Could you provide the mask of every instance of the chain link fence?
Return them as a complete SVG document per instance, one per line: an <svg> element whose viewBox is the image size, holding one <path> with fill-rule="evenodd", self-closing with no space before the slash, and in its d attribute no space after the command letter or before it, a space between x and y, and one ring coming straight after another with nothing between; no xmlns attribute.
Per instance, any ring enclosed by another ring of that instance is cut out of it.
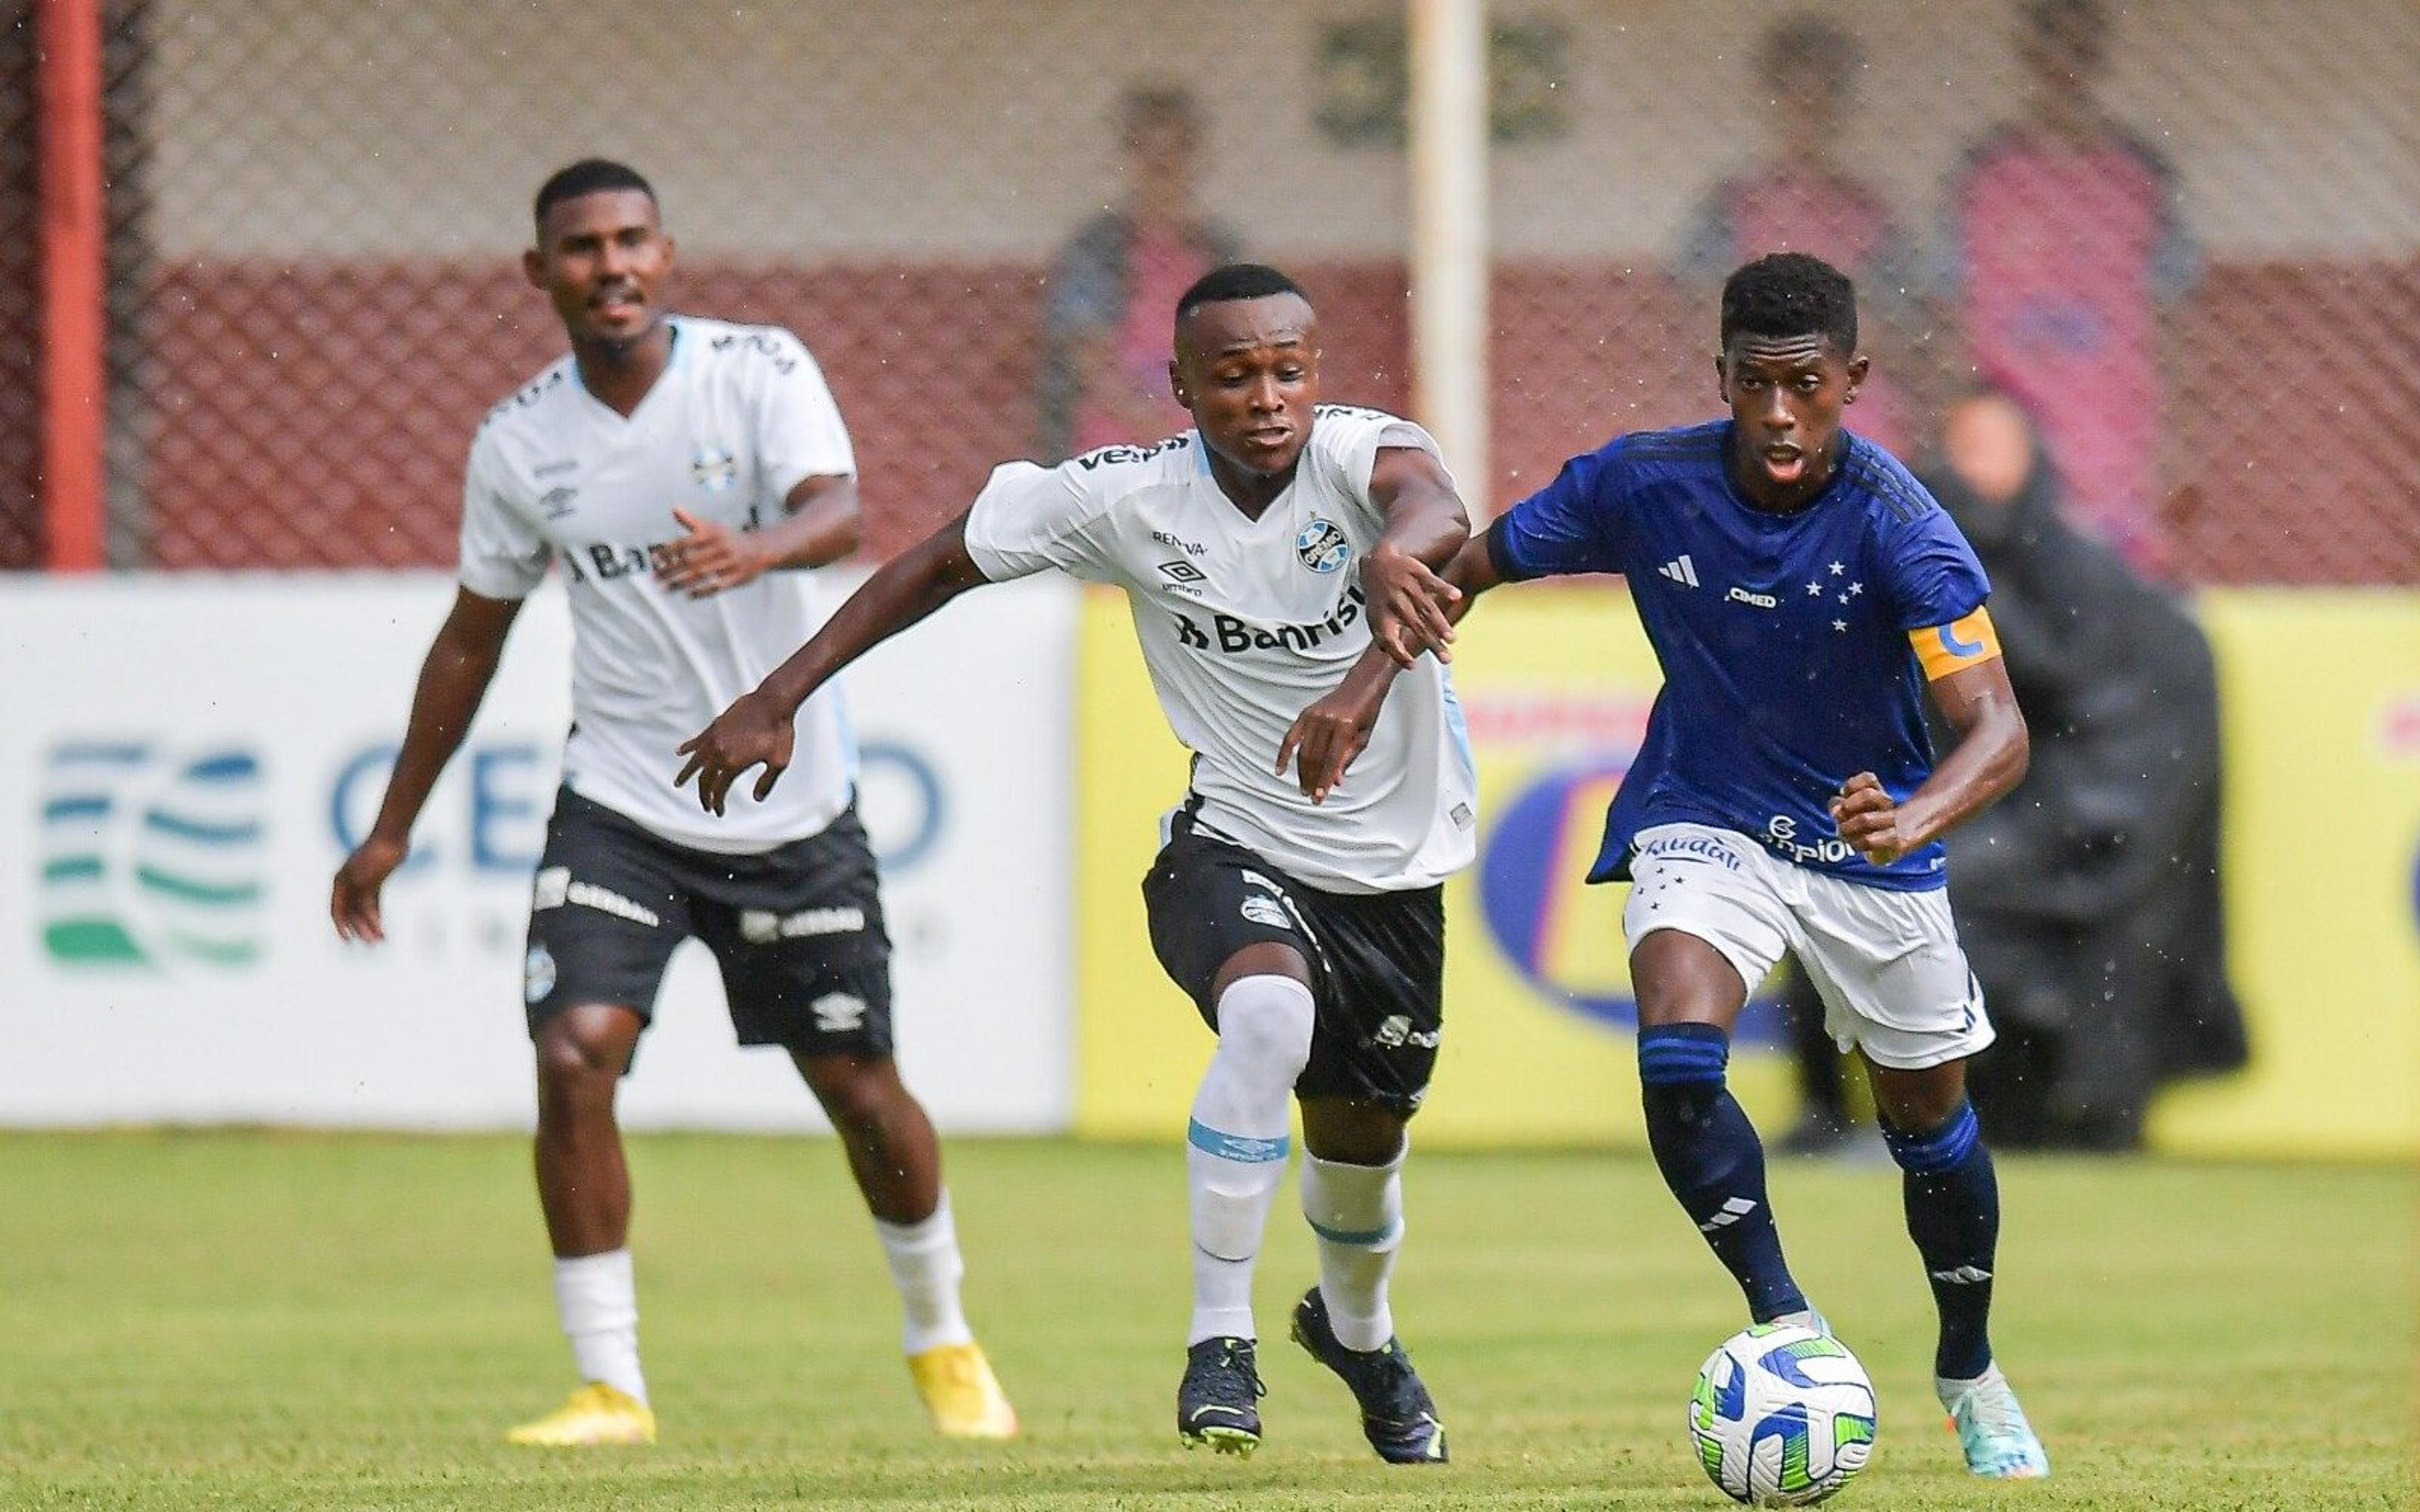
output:
<svg viewBox="0 0 2420 1512"><path fill-rule="evenodd" d="M559 351L560 329L518 270L534 188L552 167L592 152L623 158L655 179L679 248L681 307L797 329L824 364L859 443L872 553L890 552L967 500L993 460L1173 423L1147 390L1169 287L1231 248L1289 267L1322 309L1329 397L1407 404L1403 16L1388 0L1187 6L947 0L704 8L642 1L114 0L105 7L112 242L110 560L132 568L435 565L451 562L462 456L483 410ZM1852 420L1916 458L1931 455L1945 409L1979 383L2010 392L2034 414L2076 511L2151 570L2192 582L2420 582L2420 421L2407 362L2420 336L2420 17L2404 0L1948 0L1717 8L1674 0L1530 0L1494 7L1492 504L1505 504L1616 430L1714 415L1714 289L1732 262L1781 245L1826 255L1858 277L1877 374ZM0 69L0 354L19 381L0 386L0 565L39 561L33 44L26 0L9 0Z"/></svg>

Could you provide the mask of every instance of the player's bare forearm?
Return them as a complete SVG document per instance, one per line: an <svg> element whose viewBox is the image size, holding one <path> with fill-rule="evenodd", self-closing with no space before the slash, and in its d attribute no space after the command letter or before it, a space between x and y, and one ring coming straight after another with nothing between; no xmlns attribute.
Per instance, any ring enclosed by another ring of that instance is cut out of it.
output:
<svg viewBox="0 0 2420 1512"><path fill-rule="evenodd" d="M2012 790L2022 780L2029 763L2029 734L2001 658L1993 657L1934 681L1930 687L1944 715L1958 735L1957 743L1916 791L1897 806L1896 835L1899 851L1913 850L1942 837Z"/></svg>
<svg viewBox="0 0 2420 1512"><path fill-rule="evenodd" d="M1471 535L1468 515L1443 466L1430 453L1412 447L1385 447L1378 451L1373 466L1369 493L1388 520L1376 548L1408 555L1433 571L1441 570Z"/></svg>
<svg viewBox="0 0 2420 1512"><path fill-rule="evenodd" d="M796 713L814 691L873 646L923 619L962 592L986 581L966 550L964 515L876 572L804 645L677 750L687 760L673 780L679 787L696 777L699 803L708 813L723 814L729 791L742 774L760 766L765 769L752 789L758 802L768 797L793 756Z"/></svg>
<svg viewBox="0 0 2420 1512"><path fill-rule="evenodd" d="M1339 784L1373 733L1390 687L1404 668L1374 640L1350 668L1339 685L1299 714L1282 739L1274 771L1281 778L1292 763L1302 793L1315 803L1323 803Z"/></svg>
<svg viewBox="0 0 2420 1512"><path fill-rule="evenodd" d="M1468 534L1443 566L1439 579L1454 592L1442 609L1449 624L1458 624L1469 612L1479 594L1503 581L1496 572L1483 532ZM1408 665L1373 639L1328 699L1368 701L1373 721L1396 678ZM1301 743L1302 723L1298 719L1295 733L1289 735L1289 751ZM1306 779L1305 792L1312 792L1310 768L1297 766ZM1344 764L1339 763L1334 775L1341 778ZM1282 773L1286 763L1281 755L1278 769Z"/></svg>
<svg viewBox="0 0 2420 1512"><path fill-rule="evenodd" d="M686 532L662 558L657 575L668 589L700 598L743 587L771 570L822 566L855 550L861 536L855 479L845 475L816 475L802 480L789 492L782 519L752 530L740 530L676 507L672 516Z"/></svg>
<svg viewBox="0 0 2420 1512"><path fill-rule="evenodd" d="M805 478L790 491L783 518L750 532L769 569L820 567L846 557L857 549L861 540L861 520L856 478L844 475L823 475Z"/></svg>
<svg viewBox="0 0 2420 1512"><path fill-rule="evenodd" d="M1486 532L1471 533L1444 568L1441 575L1446 582L1456 591L1457 596L1449 609L1450 617L1457 624L1471 610L1479 595L1505 581L1497 571Z"/></svg>
<svg viewBox="0 0 2420 1512"><path fill-rule="evenodd" d="M964 515L874 572L811 640L766 678L758 689L780 708L793 715L813 692L871 648L926 617L961 594L986 581L967 552L964 534L966 518Z"/></svg>
<svg viewBox="0 0 2420 1512"><path fill-rule="evenodd" d="M487 599L462 589L426 656L415 688L406 733L371 834L397 845L403 845L434 784L463 740L497 669L507 633L521 601Z"/></svg>
<svg viewBox="0 0 2420 1512"><path fill-rule="evenodd" d="M330 915L340 938L373 944L384 938L380 898L383 885L408 856L410 832L440 774L460 744L491 680L520 601L494 600L460 590L423 664L402 745L373 826L338 869L331 887Z"/></svg>
<svg viewBox="0 0 2420 1512"><path fill-rule="evenodd" d="M1450 660L1453 622L1448 610L1459 595L1437 573L1470 538L1467 514L1439 461L1418 448L1388 447L1377 452L1370 482L1370 497L1385 512L1387 524L1362 567L1362 581L1372 618L1373 638L1400 666L1407 666L1425 651Z"/></svg>

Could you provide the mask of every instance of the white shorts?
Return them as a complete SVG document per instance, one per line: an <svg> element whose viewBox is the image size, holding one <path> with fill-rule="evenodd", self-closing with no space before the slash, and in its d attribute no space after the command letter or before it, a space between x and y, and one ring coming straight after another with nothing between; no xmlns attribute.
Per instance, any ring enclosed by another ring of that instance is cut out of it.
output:
<svg viewBox="0 0 2420 1512"><path fill-rule="evenodd" d="M1652 826L1638 834L1631 863L1635 886L1622 918L1630 948L1656 930L1677 930L1706 941L1730 961L1752 994L1787 950L1795 953L1826 1006L1825 1029L1844 1050L1857 1048L1873 1063L1895 1070L1921 1070L1974 1055L1994 1040L1978 984L1958 940L1946 888L1902 892L1843 880L1782 860L1744 834L1695 823Z"/></svg>

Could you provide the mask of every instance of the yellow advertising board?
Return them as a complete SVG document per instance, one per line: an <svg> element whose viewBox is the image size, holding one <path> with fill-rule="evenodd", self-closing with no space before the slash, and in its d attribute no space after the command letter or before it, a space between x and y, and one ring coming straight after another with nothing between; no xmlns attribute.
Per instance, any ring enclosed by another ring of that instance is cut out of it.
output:
<svg viewBox="0 0 2420 1512"><path fill-rule="evenodd" d="M2154 1137L2162 1148L2231 1153L2392 1153L2420 1150L2420 594L2272 591L2211 594L2203 608L2221 662L2227 727L2229 912L2236 981L2251 1016L2256 1064L2245 1073L2169 1092L2155 1113ZM1583 886L1608 795L1621 778L1660 679L1622 588L1524 588L1494 594L1465 627L1454 667L1481 777L1480 861L1449 886L1446 1034L1432 1096L1419 1121L1423 1143L1501 1144L1642 1143L1620 909L1626 887ZM1157 841L1157 817L1182 795L1186 760L1158 716L1122 594L1099 591L1087 599L1079 664L1078 933L1080 1043L1078 1129L1095 1135L1177 1135L1211 1041L1191 1008L1159 973L1146 940L1139 884ZM1768 1128L1792 1113L1790 1080L1764 1012L1752 1008L1734 1054L1732 1085Z"/></svg>
<svg viewBox="0 0 2420 1512"><path fill-rule="evenodd" d="M2233 1155L2420 1153L2420 592L2381 590L2236 590L2205 594L2198 606L2218 658L2226 761L2225 856L2231 974L2249 1018L2254 1061L2243 1074L2171 1088L2155 1108L2151 1134L2158 1147Z"/></svg>

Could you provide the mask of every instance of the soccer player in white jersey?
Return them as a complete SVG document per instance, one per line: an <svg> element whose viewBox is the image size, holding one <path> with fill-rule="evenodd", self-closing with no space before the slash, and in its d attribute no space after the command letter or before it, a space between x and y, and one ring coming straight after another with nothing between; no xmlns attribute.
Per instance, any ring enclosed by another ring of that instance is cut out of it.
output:
<svg viewBox="0 0 2420 1512"><path fill-rule="evenodd" d="M630 1193L613 1104L675 947L694 935L716 954L739 1041L784 1047L838 1131L903 1299L909 1369L938 1430L954 1437L1007 1438L1016 1420L960 1309L960 1259L933 1129L892 1060L888 953L874 857L854 811L855 754L833 690L809 702L800 717L800 778L779 795L709 822L667 786L673 744L787 654L814 620L802 569L843 557L858 541L854 453L814 360L791 332L670 315L659 304L674 255L650 186L627 165L587 159L550 177L535 198L536 241L523 266L563 322L572 351L489 414L468 461L458 596L422 670L403 746L374 826L335 876L331 909L341 936L381 939L380 887L406 856L411 825L482 701L517 610L553 560L564 567L574 619L574 727L533 896L524 992L537 1070L536 1177L555 1263L555 1295L583 1382L561 1410L512 1431L513 1443L557 1445L653 1442L657 1430L640 1363L628 1229Z"/></svg>
<svg viewBox="0 0 2420 1512"><path fill-rule="evenodd" d="M854 657L970 588L1052 568L1125 589L1163 712L1193 757L1189 793L1165 822L1164 845L1143 884L1155 952L1219 1038L1190 1113L1188 1163L1196 1288L1177 1427L1186 1443L1249 1454L1261 1440L1251 1270L1290 1149L1289 1093L1299 1098L1306 1140L1300 1201L1317 1240L1321 1278L1294 1310L1292 1336L1347 1382L1373 1449L1392 1463L1442 1462L1447 1443L1435 1406L1394 1334L1387 1285L1401 1236L1404 1126L1427 1089L1441 1025L1442 881L1474 856L1475 779L1445 667L1449 591L1434 574L1468 534L1466 516L1432 440L1417 425L1374 410L1317 404L1318 336L1311 303L1282 272L1248 263L1212 270L1179 300L1170 381L1196 428L1154 445L1105 447L1047 470L1024 462L1000 467L967 512L875 574L814 639L685 747L705 807L724 812L740 774L764 765L753 795L764 799L793 757L795 711ZM1288 761L1318 762L1332 748L1361 755L1353 778L1338 785L1286 779Z"/></svg>
<svg viewBox="0 0 2420 1512"><path fill-rule="evenodd" d="M1638 751L1613 801L1590 882L1635 881L1623 916L1637 1006L1639 1074L1650 1147L1674 1196L1742 1289L1754 1322L1791 1321L1829 1332L1790 1273L1768 1201L1761 1142L1726 1084L1730 1034L1746 998L1786 949L1796 954L1825 1002L1827 1028L1865 1061L1891 1156L1902 1167L1903 1212L1936 1305L1935 1386L1975 1475L2023 1479L2048 1474L2048 1459L1995 1359L1988 1329L2000 1214L1995 1171L1965 1091L1964 1065L1993 1035L1947 903L1941 836L2006 794L2025 772L2029 741L1985 605L1991 585L1958 527L1896 458L1841 424L1866 372L1851 281L1814 256L1777 253L1740 267L1724 285L1716 370L1728 420L1616 437L1499 517L1449 565L1457 615L1495 584L1572 573L1621 573L1666 677ZM1928 690L1959 738L1936 762L1920 706Z"/></svg>

